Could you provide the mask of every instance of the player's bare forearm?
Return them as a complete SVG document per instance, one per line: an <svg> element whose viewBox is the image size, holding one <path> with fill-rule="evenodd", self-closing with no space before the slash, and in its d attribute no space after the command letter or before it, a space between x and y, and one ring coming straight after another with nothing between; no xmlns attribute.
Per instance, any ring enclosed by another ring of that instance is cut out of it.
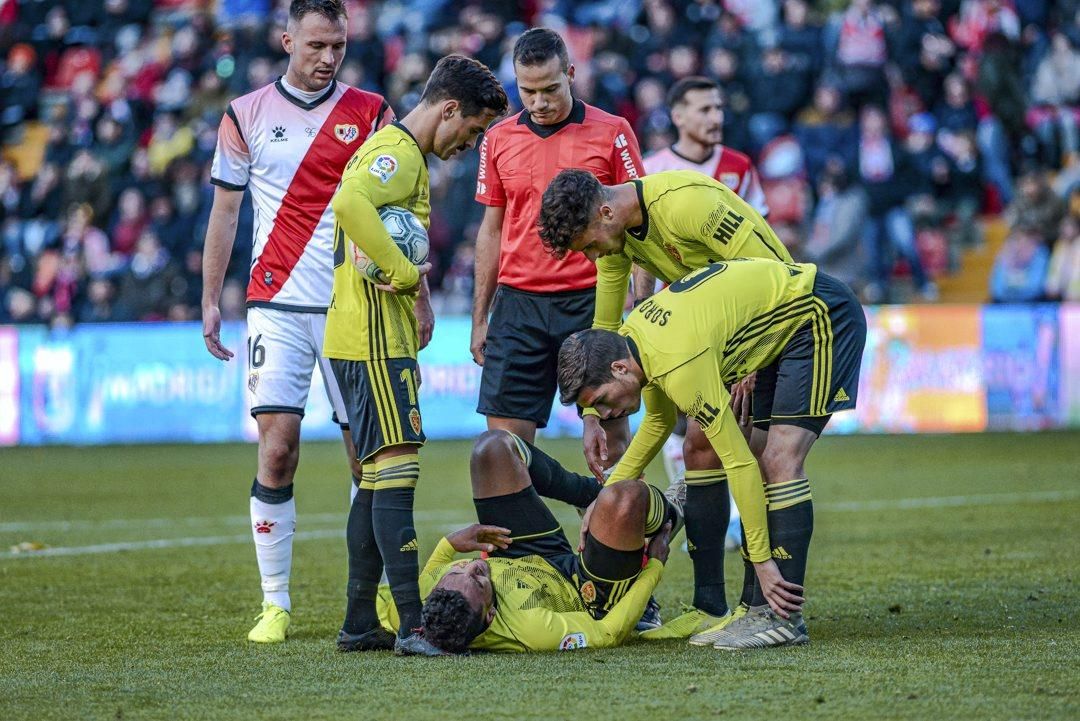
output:
<svg viewBox="0 0 1080 721"><path fill-rule="evenodd" d="M243 191L235 191L216 186L204 244L202 262L203 288L202 305L204 309L217 306L222 288L236 234L239 211L243 196Z"/></svg>
<svg viewBox="0 0 1080 721"><path fill-rule="evenodd" d="M499 254L504 208L498 207L487 207L477 236L474 260L474 281L473 320L486 322L497 283Z"/></svg>
<svg viewBox="0 0 1080 721"><path fill-rule="evenodd" d="M632 273L633 285L633 296L635 304L652 296L656 286L656 278L647 271L635 265Z"/></svg>

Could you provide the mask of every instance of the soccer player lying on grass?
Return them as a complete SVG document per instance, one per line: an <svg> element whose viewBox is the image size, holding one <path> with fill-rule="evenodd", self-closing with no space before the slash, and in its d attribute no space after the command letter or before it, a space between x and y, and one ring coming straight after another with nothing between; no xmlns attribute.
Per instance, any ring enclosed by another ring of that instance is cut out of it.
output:
<svg viewBox="0 0 1080 721"><path fill-rule="evenodd" d="M584 170L563 170L551 181L544 193L539 219L539 234L548 251L559 258L577 251L596 263L598 276L593 328L618 330L632 269L635 265L668 284L712 262L743 256L793 262L787 250L759 212L720 181L692 170L663 171L619 185L602 185L594 175ZM712 635L745 611L752 599L755 575L753 567L746 562L742 603L730 612L725 595L724 554L731 511L728 476L699 423L688 417L684 444L685 480L672 478L672 488L685 495L687 541L694 568L694 594L692 609L642 636L651 639L690 638L690 643L712 645ZM598 475L606 434L591 408L583 413L585 454L591 469ZM637 303L647 315L659 313L649 299L654 282L648 288L634 288ZM732 389L734 407L741 410L753 387L747 378ZM749 423L748 417L740 413L740 422Z"/></svg>
<svg viewBox="0 0 1080 721"><path fill-rule="evenodd" d="M663 445L675 423L676 408L697 421L723 463L742 516L748 555L759 579L748 612L714 633L714 648L734 649L806 643L809 639L801 614L804 575L813 524L811 495L804 469L805 458L834 411L854 408L866 326L862 309L849 288L811 265L741 258L708 265L678 280L633 311L617 332L593 328L570 336L560 351L558 372L561 402L594 408L603 419L635 413L644 397L648 413L608 481L609 485L637 478ZM729 405L728 386L755 370L759 373L752 401L755 429L766 429L767 441L759 466ZM582 528L592 529L588 511Z"/></svg>
<svg viewBox="0 0 1080 721"><path fill-rule="evenodd" d="M602 489L595 479L567 471L548 455L507 431L486 431L477 441L471 460L472 490L479 523L442 538L420 575L421 590L426 596L422 616L424 639L447 653L458 653L470 648L506 652L544 651L620 646L632 632L656 586L668 554L668 542L673 526L681 524L681 511L657 489L635 480ZM592 505L592 523L581 554L576 553L541 496L561 500L580 509ZM395 629L398 618L391 599L382 594L380 608L384 626ZM486 551L489 558L454 561L455 552Z"/></svg>

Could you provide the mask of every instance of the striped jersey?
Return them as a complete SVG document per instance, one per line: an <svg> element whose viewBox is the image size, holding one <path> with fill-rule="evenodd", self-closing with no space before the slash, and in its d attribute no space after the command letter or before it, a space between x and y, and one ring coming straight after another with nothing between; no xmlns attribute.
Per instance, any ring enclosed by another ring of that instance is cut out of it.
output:
<svg viewBox="0 0 1080 721"><path fill-rule="evenodd" d="M568 650L589 647L599 648L617 646L629 637L661 577L663 564L652 558L603 619L595 619L588 611L575 586L542 556L531 555L518 558L493 557L488 559L496 611L492 624L470 644L470 648L499 652L514 652ZM469 563L454 560L455 550L444 537L440 542L422 571L419 578L421 598L426 598L438 581L457 563ZM385 627L397 631L398 617L389 588L381 585L378 602L379 619Z"/></svg>
<svg viewBox="0 0 1080 721"><path fill-rule="evenodd" d="M560 260L550 255L543 246L536 227L543 193L553 178L563 169L580 169L589 171L605 185L614 185L642 176L642 163L637 140L627 120L576 100L569 116L558 124L547 126L536 125L524 111L495 125L487 132L481 145L476 198L481 204L506 208L501 230L498 283L523 291L543 293L581 290L593 287L596 281L595 268L583 254L573 253Z"/></svg>
<svg viewBox="0 0 1080 721"><path fill-rule="evenodd" d="M330 359L371 360L398 358L416 358L418 347L417 321L414 312L415 295L382 292L353 265L347 243L353 243L381 269L395 287L408 288L416 285L420 274L392 240L378 214L378 207L397 206L410 210L427 229L430 215L430 187L426 160L416 141L405 126L395 122L380 129L360 147L346 166L341 178L341 184L332 202L334 216L333 291L325 328L323 354Z"/></svg>
<svg viewBox="0 0 1080 721"><path fill-rule="evenodd" d="M699 163L679 154L673 146L654 152L644 159L645 171L649 174L671 170L693 170L714 178L734 191L765 218L770 213L759 175L748 155L722 145L717 145L710 156Z"/></svg>
<svg viewBox="0 0 1080 721"><path fill-rule="evenodd" d="M331 297L333 221L329 205L347 161L373 131L394 117L382 96L333 82L322 96L309 103L289 93L280 80L230 102L220 126L211 173L211 183L237 192L250 187L255 215L253 246L247 295L248 305L309 312L325 312Z"/></svg>
<svg viewBox="0 0 1080 721"><path fill-rule="evenodd" d="M635 263L663 282L670 283L712 262L739 257L756 257L788 262L793 261L787 249L759 213L726 185L695 171L681 170L656 173L634 181L643 221L641 225L626 231L622 252L606 255L597 260L597 292L593 326L613 330L619 327L632 268Z"/></svg>
<svg viewBox="0 0 1080 721"><path fill-rule="evenodd" d="M817 266L758 259L741 258L707 265L676 281L635 308L618 332L634 341L632 349L647 378L642 397L647 411L640 427L612 474L609 483L639 477L663 445L675 423L677 409L698 422L723 464L742 517L751 560L757 562L770 558L764 494L758 464L743 437L731 409L728 385L776 361L786 344L802 326L810 322L823 350L831 347L827 304L813 294ZM817 372L828 375L827 364L814 362Z"/></svg>

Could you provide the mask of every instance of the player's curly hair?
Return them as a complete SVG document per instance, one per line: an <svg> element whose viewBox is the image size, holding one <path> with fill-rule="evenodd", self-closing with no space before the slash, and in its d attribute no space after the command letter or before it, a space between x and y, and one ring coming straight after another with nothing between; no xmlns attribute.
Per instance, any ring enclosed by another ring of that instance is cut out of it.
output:
<svg viewBox="0 0 1080 721"><path fill-rule="evenodd" d="M289 19L298 23L302 18L311 13L318 14L333 22L348 16L343 0L292 0L289 9Z"/></svg>
<svg viewBox="0 0 1080 721"><path fill-rule="evenodd" d="M426 84L421 97L421 101L431 104L450 99L459 101L464 116L474 116L479 114L485 109L493 110L498 116L504 114L510 105L507 96L498 80L488 67L477 60L460 55L455 54L443 57L436 64Z"/></svg>
<svg viewBox="0 0 1080 721"><path fill-rule="evenodd" d="M594 388L612 380L613 376L611 365L615 361L628 358L629 352L626 340L621 336L611 331L600 329L589 329L574 333L564 341L559 351L557 375L560 394L560 402L564 405L575 404L584 388Z"/></svg>
<svg viewBox="0 0 1080 721"><path fill-rule="evenodd" d="M435 589L428 596L422 608L421 622L425 639L438 648L449 653L461 653L466 651L472 640L484 630L484 621L479 610L474 609L461 592L444 589Z"/></svg>
<svg viewBox="0 0 1080 721"><path fill-rule="evenodd" d="M542 195L542 202L537 224L539 235L544 246L552 256L561 259L565 257L575 236L585 230L602 200L603 188L597 178L588 171L569 169L560 172L549 184Z"/></svg>

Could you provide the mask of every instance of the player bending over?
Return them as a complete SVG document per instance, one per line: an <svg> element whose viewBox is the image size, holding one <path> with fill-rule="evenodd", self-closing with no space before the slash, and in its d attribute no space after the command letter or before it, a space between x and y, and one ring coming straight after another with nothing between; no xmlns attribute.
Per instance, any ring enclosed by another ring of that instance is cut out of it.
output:
<svg viewBox="0 0 1080 721"><path fill-rule="evenodd" d="M460 653L468 648L507 652L542 651L618 646L631 634L661 576L671 530L681 522L680 510L657 489L636 480L602 489L597 480L565 470L555 460L513 434L498 430L485 432L478 440L471 459L472 488L479 524L442 538L420 576L421 591L427 595L423 610L424 639L447 653ZM541 496L557 499L582 509L594 503L590 528L581 553L577 554ZM455 552L488 551L489 558L454 561ZM387 627L397 627L396 609L387 604L382 615ZM646 548L646 536L653 536Z"/></svg>
<svg viewBox="0 0 1080 721"><path fill-rule="evenodd" d="M806 643L809 637L801 615L803 584L813 523L811 495L804 469L805 458L834 411L854 408L866 325L862 309L848 287L807 264L741 258L708 265L676 281L632 312L617 332L599 329L578 332L564 343L558 360L561 402L594 408L603 419L634 413L645 397L647 413L629 448L616 466L609 483L638 478L671 433L677 408L698 422L722 462L742 514L747 553L759 578L747 613L712 634L714 648L734 649ZM757 370L753 401L755 428L768 429L760 468L729 405L728 385Z"/></svg>
<svg viewBox="0 0 1080 721"><path fill-rule="evenodd" d="M541 206L539 235L552 254L559 256L579 252L596 263L598 280L593 328L618 330L631 273L635 266L668 284L712 262L739 257L754 257L791 262L790 254L758 211L720 181L695 171L664 171L619 185L602 185L590 172L564 169L546 188ZM673 489L685 494L687 541L694 567L695 592L691 610L644 634L650 638L689 638L696 645L746 611L752 598L756 572L747 562L742 603L730 614L725 594L724 551L731 506L727 474L700 425L688 418L685 447L685 486L679 478L673 479ZM585 410L585 453L595 474L600 470L596 460L605 441L605 433L593 411ZM732 391L741 422L748 422L748 388L738 384ZM657 323L666 323L652 300L645 299L638 307ZM631 466L646 466L639 457L623 456Z"/></svg>

